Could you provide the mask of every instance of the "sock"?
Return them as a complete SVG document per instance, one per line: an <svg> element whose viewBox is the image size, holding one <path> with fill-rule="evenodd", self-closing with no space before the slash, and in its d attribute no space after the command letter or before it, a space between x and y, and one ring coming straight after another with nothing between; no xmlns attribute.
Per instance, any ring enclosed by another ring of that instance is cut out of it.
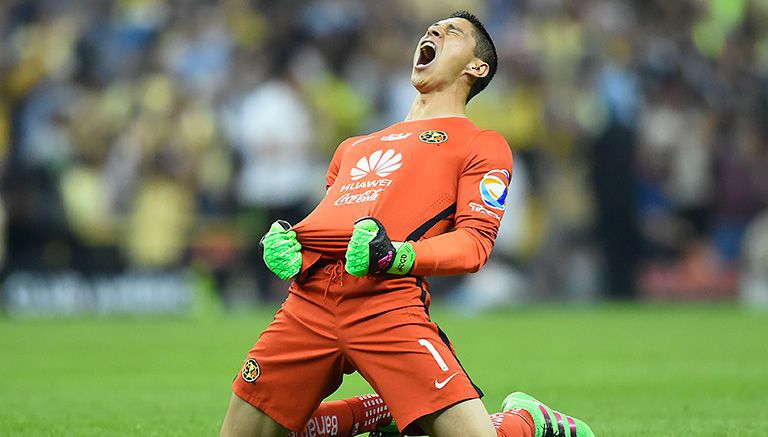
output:
<svg viewBox="0 0 768 437"><path fill-rule="evenodd" d="M526 410L515 408L502 413L496 413L491 415L491 420L497 431L497 437L534 437L535 433L535 427L533 419L530 413Z"/></svg>
<svg viewBox="0 0 768 437"><path fill-rule="evenodd" d="M512 409L505 412L491 414L490 417L492 423L497 432L497 437L535 437L535 425L532 417L529 412L521 409ZM415 429L409 430L409 435L423 435L427 434L416 425Z"/></svg>
<svg viewBox="0 0 768 437"><path fill-rule="evenodd" d="M298 433L294 432L290 433L289 437L324 436L333 437L347 437L374 430L379 427L389 424L392 420L391 414L381 398L376 394L369 394L337 401L323 402L313 414L302 431Z"/></svg>

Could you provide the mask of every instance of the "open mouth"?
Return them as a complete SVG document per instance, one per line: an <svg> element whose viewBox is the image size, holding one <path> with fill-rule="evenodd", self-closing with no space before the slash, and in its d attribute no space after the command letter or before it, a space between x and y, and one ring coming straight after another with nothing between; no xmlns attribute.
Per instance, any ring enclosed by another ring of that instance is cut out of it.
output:
<svg viewBox="0 0 768 437"><path fill-rule="evenodd" d="M435 59L436 55L436 49L435 44L430 41L425 41L420 47L419 52L419 56L416 63L416 67L424 67L428 65Z"/></svg>

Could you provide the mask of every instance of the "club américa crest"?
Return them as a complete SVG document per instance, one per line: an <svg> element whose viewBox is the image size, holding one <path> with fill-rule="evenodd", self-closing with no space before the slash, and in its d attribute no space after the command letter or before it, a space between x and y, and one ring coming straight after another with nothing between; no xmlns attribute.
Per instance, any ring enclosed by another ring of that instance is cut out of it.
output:
<svg viewBox="0 0 768 437"><path fill-rule="evenodd" d="M248 358L244 363L242 368L241 375L244 381L251 383L255 381L259 378L260 374L260 367L257 361L252 358Z"/></svg>
<svg viewBox="0 0 768 437"><path fill-rule="evenodd" d="M429 143L435 144L439 144L447 141L448 137L446 133L442 131L432 130L422 132L419 136L419 139L424 142Z"/></svg>

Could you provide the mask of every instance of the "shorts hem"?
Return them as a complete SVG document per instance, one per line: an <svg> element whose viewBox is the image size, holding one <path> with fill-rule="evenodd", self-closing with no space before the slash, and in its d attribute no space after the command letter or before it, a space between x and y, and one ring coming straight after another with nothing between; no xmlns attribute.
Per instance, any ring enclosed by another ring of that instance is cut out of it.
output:
<svg viewBox="0 0 768 437"><path fill-rule="evenodd" d="M398 419L396 417L394 421L398 424L398 428L401 433L405 435L408 432L422 431L416 422L420 418L457 404L461 402L473 399L480 399L479 395L477 393L473 393L465 396L459 396L456 398L446 398L445 402L435 403L431 404L431 405L420 410L416 410L407 418L406 425L400 428Z"/></svg>
<svg viewBox="0 0 768 437"><path fill-rule="evenodd" d="M266 407L260 404L259 400L256 397L236 388L238 386L234 386L232 389L233 393L241 399L256 408L276 422L280 425L294 432L301 432L305 424L306 423L297 424L282 414L278 413L272 408Z"/></svg>

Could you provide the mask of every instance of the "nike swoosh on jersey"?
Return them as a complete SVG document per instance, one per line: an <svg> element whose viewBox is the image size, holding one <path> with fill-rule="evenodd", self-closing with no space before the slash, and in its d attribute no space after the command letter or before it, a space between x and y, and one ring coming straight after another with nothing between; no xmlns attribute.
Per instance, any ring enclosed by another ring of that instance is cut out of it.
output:
<svg viewBox="0 0 768 437"><path fill-rule="evenodd" d="M457 372L459 371L455 372L443 381L439 381L436 379L434 384L437 389L441 389L454 377L459 373Z"/></svg>
<svg viewBox="0 0 768 437"><path fill-rule="evenodd" d="M370 136L360 139L352 143L352 144L350 147L350 148L355 146L360 143L376 137L376 135L370 135Z"/></svg>

